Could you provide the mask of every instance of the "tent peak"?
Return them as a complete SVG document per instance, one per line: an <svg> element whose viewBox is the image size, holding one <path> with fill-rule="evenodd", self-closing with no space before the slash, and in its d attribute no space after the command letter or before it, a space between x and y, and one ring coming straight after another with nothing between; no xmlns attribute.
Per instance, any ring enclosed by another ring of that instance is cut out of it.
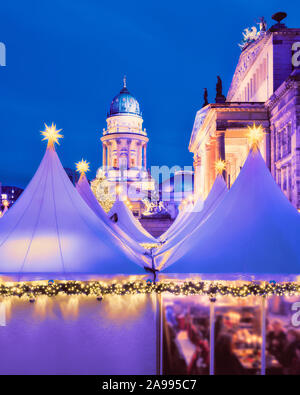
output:
<svg viewBox="0 0 300 395"><path fill-rule="evenodd" d="M45 130L40 132L44 138L43 137L42 141L48 141L47 149L52 148L54 149L54 144L58 144L59 146L59 139L64 137L59 133L62 129L57 130L56 127L56 126L53 122L51 126L48 126L45 122Z"/></svg>

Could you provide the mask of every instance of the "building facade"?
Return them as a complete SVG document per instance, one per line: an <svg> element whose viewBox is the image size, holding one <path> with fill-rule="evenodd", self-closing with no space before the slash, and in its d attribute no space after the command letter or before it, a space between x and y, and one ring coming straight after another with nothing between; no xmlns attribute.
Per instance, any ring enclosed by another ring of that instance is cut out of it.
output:
<svg viewBox="0 0 300 395"><path fill-rule="evenodd" d="M296 60L295 48L300 48L300 29L292 29L287 27L280 20L268 30L262 25L258 32L253 27L254 34L243 43L242 50L231 84L226 101L209 104L197 112L189 145L189 149L194 155L195 183L195 194L206 198L217 174L213 165L218 158L226 161L226 182L230 188L237 176L247 156L249 149L247 139L248 127L254 124L263 126L265 133L261 148L262 154L276 181L291 202L299 209L300 205L300 81L299 66Z"/></svg>
<svg viewBox="0 0 300 395"><path fill-rule="evenodd" d="M115 96L111 103L109 112L106 120L107 128L103 130L103 134L101 138L103 155L102 158L102 170L105 175L109 191L113 196L115 188L119 194L121 192L128 197L131 202L133 212L136 216L140 217L144 208L143 199L147 199L150 192L155 188L155 184L147 170L147 145L149 140L146 131L143 127L143 118L139 103L133 95L128 90L126 84L126 79L124 76L123 87L119 94Z"/></svg>
<svg viewBox="0 0 300 395"><path fill-rule="evenodd" d="M15 186L2 186L0 182L1 207L0 208L1 211L3 211L4 207L4 202L8 202L10 207L14 204L19 197L23 191L23 189Z"/></svg>

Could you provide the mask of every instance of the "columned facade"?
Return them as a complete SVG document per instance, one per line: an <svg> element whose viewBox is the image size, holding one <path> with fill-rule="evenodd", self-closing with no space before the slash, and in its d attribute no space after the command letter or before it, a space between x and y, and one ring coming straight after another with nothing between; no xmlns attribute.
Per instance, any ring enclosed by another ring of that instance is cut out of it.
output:
<svg viewBox="0 0 300 395"><path fill-rule="evenodd" d="M265 141L263 141L261 149L263 156L267 162L270 156L268 143L269 125L268 114L266 109L263 104L258 103L254 104L242 105L238 103L220 103L216 104L211 104L200 110L197 114L190 142L189 149L194 155L195 185L195 194L205 199L208 194L216 177L215 162L221 159L226 162L226 171L224 175L227 184L230 189L237 176L247 156L249 148L247 138L248 126L252 126L254 122L258 125L262 125L265 131Z"/></svg>
<svg viewBox="0 0 300 395"><path fill-rule="evenodd" d="M205 198L210 191L216 175L212 164L214 160L220 159L226 161L226 172L224 176L229 189L234 182L240 171L249 152L249 148L247 138L248 126L262 125L265 133L264 138L260 146L260 150L276 182L294 206L300 210L300 67L292 63L294 44L300 42L300 29L289 29L282 23L277 23L268 30L261 31L253 40L244 45L231 84L226 101L222 103L215 103L209 104L197 112L188 150L194 154L195 182L195 194Z"/></svg>
<svg viewBox="0 0 300 395"><path fill-rule="evenodd" d="M103 130L103 134L101 138L103 152L102 153L102 166L106 178L109 183L110 193L115 193L115 190L121 190L124 195L126 192L132 204L134 215L141 216L143 206L142 199L147 198L150 190L154 189L155 183L149 176L147 170L147 145L149 140L146 131L143 127L143 119L139 104L126 87L126 81L124 78L124 85L119 94L113 100L106 120L107 128Z"/></svg>

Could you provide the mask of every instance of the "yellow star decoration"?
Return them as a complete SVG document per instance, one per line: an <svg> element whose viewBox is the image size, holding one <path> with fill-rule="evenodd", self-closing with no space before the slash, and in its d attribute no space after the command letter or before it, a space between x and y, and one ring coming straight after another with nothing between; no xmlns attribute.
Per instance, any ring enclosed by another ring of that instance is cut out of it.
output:
<svg viewBox="0 0 300 395"><path fill-rule="evenodd" d="M251 149L259 149L259 145L263 138L265 133L263 128L262 125L256 126L255 122L252 127L248 126L248 135L247 133L248 142L250 146Z"/></svg>
<svg viewBox="0 0 300 395"><path fill-rule="evenodd" d="M215 162L215 168L218 174L221 175L222 175L226 168L226 162L220 159L219 160Z"/></svg>
<svg viewBox="0 0 300 395"><path fill-rule="evenodd" d="M80 174L84 174L90 170L89 165L91 164L85 160L82 159L80 162L75 163L76 167L76 171L80 173Z"/></svg>
<svg viewBox="0 0 300 395"><path fill-rule="evenodd" d="M48 146L54 146L54 143L57 143L59 146L59 142L58 139L63 137L64 136L59 133L62 129L57 130L56 127L56 126L53 122L51 126L47 126L49 125L45 124L45 130L43 131L41 131L42 136L44 136L44 139L43 137L42 141L47 140L48 142Z"/></svg>

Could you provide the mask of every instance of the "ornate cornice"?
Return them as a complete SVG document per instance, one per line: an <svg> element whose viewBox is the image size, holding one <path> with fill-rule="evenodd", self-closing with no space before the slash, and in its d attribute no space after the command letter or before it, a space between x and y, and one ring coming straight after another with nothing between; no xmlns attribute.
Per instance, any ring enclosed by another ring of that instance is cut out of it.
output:
<svg viewBox="0 0 300 395"><path fill-rule="evenodd" d="M236 68L233 77L228 93L227 100L230 101L233 97L236 92L239 88L242 80L244 79L250 68L252 66L259 54L268 42L271 37L272 37L272 33L268 31L264 34L261 35L259 39L249 45L243 50L241 54Z"/></svg>
<svg viewBox="0 0 300 395"><path fill-rule="evenodd" d="M274 108L282 98L289 90L294 89L300 88L300 79L295 78L291 75L280 85L270 98L266 101L265 105L269 110L273 110Z"/></svg>
<svg viewBox="0 0 300 395"><path fill-rule="evenodd" d="M208 135L213 136L217 130L224 130L227 128L235 128L240 126L247 121L245 120L231 120L229 115L226 119L218 119L219 114L229 113L241 113L266 114L267 111L263 103L232 103L210 104L197 112L189 145L189 152L196 152ZM249 117L249 122L252 122L251 117ZM262 122L267 120L261 119Z"/></svg>

